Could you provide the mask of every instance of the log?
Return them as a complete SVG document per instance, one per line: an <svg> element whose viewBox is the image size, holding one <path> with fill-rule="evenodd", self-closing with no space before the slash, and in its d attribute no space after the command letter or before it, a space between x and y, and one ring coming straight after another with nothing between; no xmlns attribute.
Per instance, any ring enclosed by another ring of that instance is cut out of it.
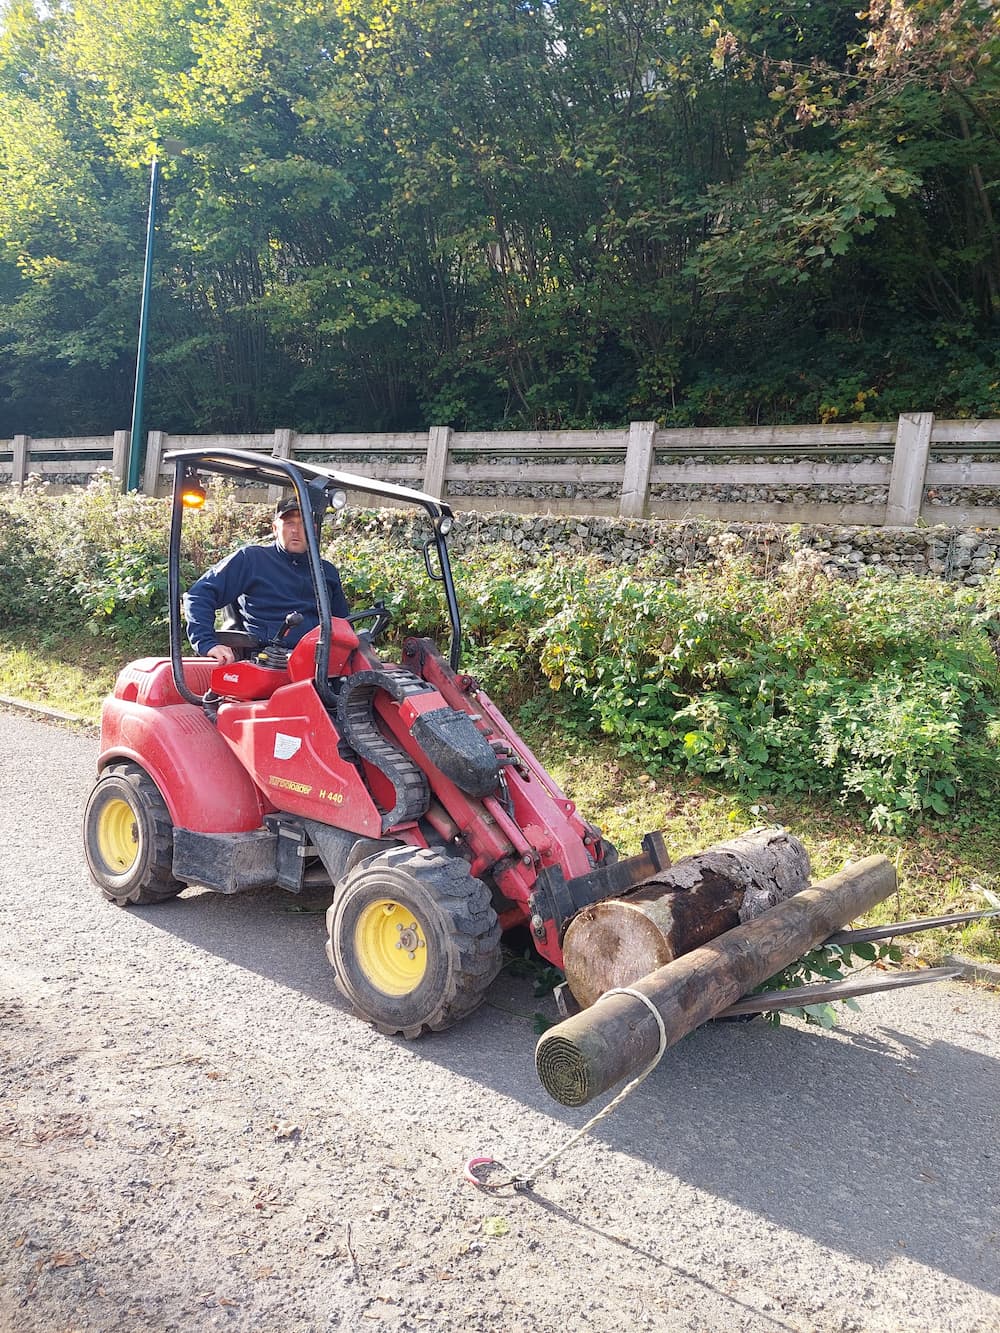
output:
<svg viewBox="0 0 1000 1333"><path fill-rule="evenodd" d="M662 1020L666 1049L896 891L896 875L891 861L873 855L783 901L747 924L742 924L634 982L631 989L646 997ZM656 1019L643 1000L621 993L602 996L593 1006L553 1027L541 1037L536 1048L536 1069L546 1092L565 1106L580 1106L652 1063L660 1047L660 1030Z"/></svg>
<svg viewBox="0 0 1000 1333"><path fill-rule="evenodd" d="M683 859L651 877L630 893L584 907L569 923L562 945L566 980L575 999L583 1008L591 1005L608 989L626 986L737 925L749 921L810 884L810 863L804 844L779 827L756 829Z"/></svg>

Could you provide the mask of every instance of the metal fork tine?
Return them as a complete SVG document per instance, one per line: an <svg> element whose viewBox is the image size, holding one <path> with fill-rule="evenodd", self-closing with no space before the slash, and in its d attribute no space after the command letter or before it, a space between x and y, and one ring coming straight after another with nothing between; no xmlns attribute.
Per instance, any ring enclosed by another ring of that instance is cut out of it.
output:
<svg viewBox="0 0 1000 1333"><path fill-rule="evenodd" d="M942 967L910 972L902 972L822 983L746 996L722 1012L718 1017L725 1017L803 1007L861 995L951 979L962 975L962 969L957 967Z"/></svg>
<svg viewBox="0 0 1000 1333"><path fill-rule="evenodd" d="M916 933L931 928L947 926L986 919L1000 915L1000 908L990 908L979 911L924 918L861 929L840 931L828 937L823 943L849 945Z"/></svg>

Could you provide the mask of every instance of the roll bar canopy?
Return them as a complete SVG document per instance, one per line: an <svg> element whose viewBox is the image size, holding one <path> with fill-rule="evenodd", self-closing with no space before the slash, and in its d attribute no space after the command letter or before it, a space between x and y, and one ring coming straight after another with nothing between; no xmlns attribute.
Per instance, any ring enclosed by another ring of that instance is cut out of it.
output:
<svg viewBox="0 0 1000 1333"><path fill-rule="evenodd" d="M453 512L448 504L425 492L310 463L280 459L247 451L218 449L171 451L164 456L164 462L174 462L198 471L205 471L249 484L290 486L296 484L296 475L314 487L329 492L338 489L349 489L424 508L434 521L444 516L453 517Z"/></svg>
<svg viewBox="0 0 1000 1333"><path fill-rule="evenodd" d="M172 450L163 459L174 466L173 494L168 561L168 584L170 604L170 649L174 683L181 696L197 704L202 700L186 686L182 666L180 551L184 507L181 499L185 481L195 474L209 474L252 485L285 487L294 491L303 515L313 520L304 524L308 557L320 627L316 648L314 684L327 706L336 705L328 683L331 638L329 597L321 562L318 532L335 491L352 491L424 509L431 521L432 535L424 544L423 555L428 577L443 584L451 631L450 662L453 670L458 670L461 656L461 625L450 565L446 538L454 520L451 506L428 493L323 466L230 449ZM437 570L431 562L431 547L437 555Z"/></svg>

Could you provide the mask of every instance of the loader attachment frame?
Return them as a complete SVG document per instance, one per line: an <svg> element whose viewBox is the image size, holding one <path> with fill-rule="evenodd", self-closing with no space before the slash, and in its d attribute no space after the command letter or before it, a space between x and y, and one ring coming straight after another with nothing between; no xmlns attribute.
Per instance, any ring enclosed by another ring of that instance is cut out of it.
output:
<svg viewBox="0 0 1000 1333"><path fill-rule="evenodd" d="M671 862L662 833L654 830L642 838L642 851L637 855L604 864L585 874L566 880L558 865L549 866L539 872L531 898L532 915L544 921L552 919L561 940L570 919L583 908L597 902L622 895L658 873L670 867Z"/></svg>
<svg viewBox="0 0 1000 1333"><path fill-rule="evenodd" d="M758 993L745 997L721 1012L717 1017L722 1019L760 1013L767 1013L824 1004L864 995L952 979L962 975L962 969L958 967L925 968L915 972L896 972L824 982L780 990Z"/></svg>

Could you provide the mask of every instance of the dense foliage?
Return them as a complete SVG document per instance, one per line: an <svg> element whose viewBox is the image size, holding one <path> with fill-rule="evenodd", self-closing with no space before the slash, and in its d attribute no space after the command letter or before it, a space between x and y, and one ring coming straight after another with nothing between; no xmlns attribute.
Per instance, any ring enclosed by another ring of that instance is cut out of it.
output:
<svg viewBox="0 0 1000 1333"><path fill-rule="evenodd" d="M1000 576L971 592L930 579L870 575L852 583L827 578L806 550L766 573L733 554L714 567L667 579L650 568L602 566L588 560L545 557L530 566L517 552L493 546L463 558L455 571L464 627L465 666L507 707L583 740L605 736L654 775L660 768L698 776L750 795L817 796L863 803L873 827L895 832L922 818L968 819L1000 794L1000 675L995 648L1000 636ZM93 633L121 641L123 653L165 651L167 502L118 493L108 481L71 496L47 498L41 490L0 496L0 564L12 574L0 583L0 627L38 636L86 623ZM387 541L384 517L345 513L330 545L355 609L383 597L394 614L395 634L444 636L446 628L439 587L427 579L418 542L401 531ZM206 511L186 525L185 578L269 526L269 510L239 504L222 488Z"/></svg>
<svg viewBox="0 0 1000 1333"><path fill-rule="evenodd" d="M877 0L859 15L852 0L774 5L768 0L545 0L295 0L56 0L0 0L0 435L102 432L128 425L150 159L158 151L163 164L146 420L164 429L382 429L420 426L585 425L655 417L671 423L889 418L902 409L1000 417L1000 243L994 211L999 170L997 0Z"/></svg>

